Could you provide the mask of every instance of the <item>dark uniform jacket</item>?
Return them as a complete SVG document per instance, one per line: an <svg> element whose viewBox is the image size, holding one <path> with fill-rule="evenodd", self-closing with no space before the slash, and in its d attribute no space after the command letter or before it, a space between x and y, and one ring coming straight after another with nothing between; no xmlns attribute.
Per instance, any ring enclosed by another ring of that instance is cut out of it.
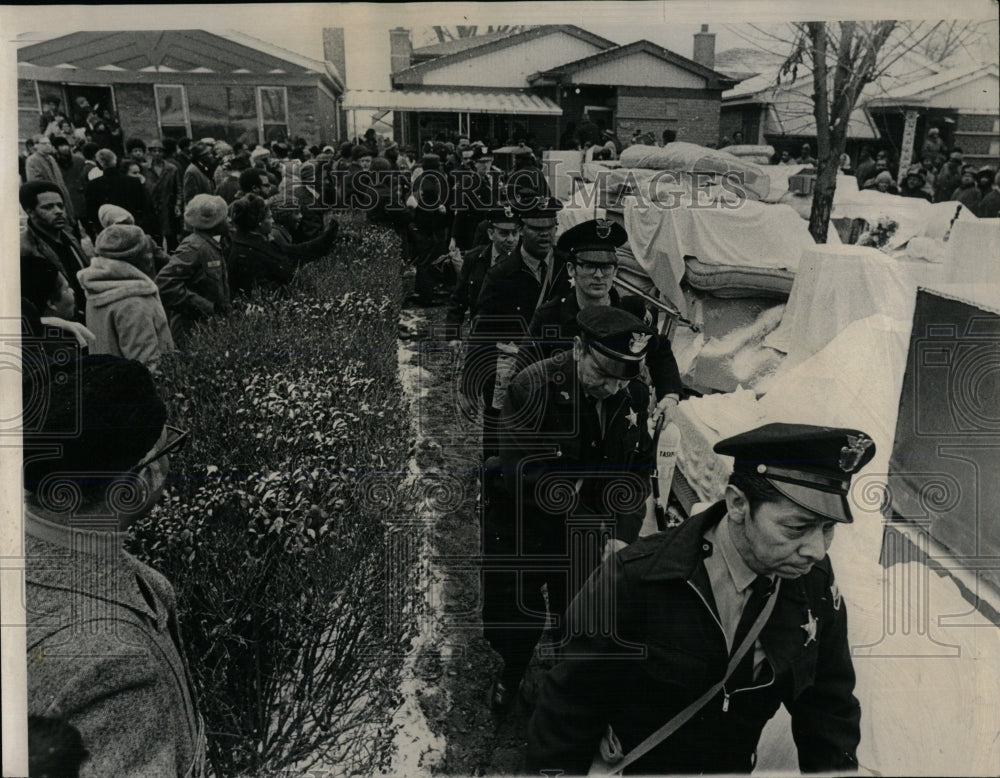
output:
<svg viewBox="0 0 1000 778"><path fill-rule="evenodd" d="M463 366L462 385L463 393L469 397L483 396L487 403L491 402L498 352L495 345L502 342L520 344L526 340L529 324L541 296L541 285L524 261L520 249L496 262L485 273L478 299L478 311L472 321L468 341L468 348ZM553 271L553 287L559 272ZM554 253L550 259L559 265Z"/></svg>
<svg viewBox="0 0 1000 778"><path fill-rule="evenodd" d="M195 322L216 314L227 314L230 309L229 271L223 246L210 235L200 232L193 232L182 241L164 268L159 271L155 280L160 292L161 301L167 314L175 343L182 341Z"/></svg>
<svg viewBox="0 0 1000 778"><path fill-rule="evenodd" d="M453 194L455 206L455 214L452 226L452 237L460 250L465 251L476 247L476 235L479 224L484 221L490 209L495 207L500 201L500 193L503 187L502 175L492 172L482 175L475 171L462 170L460 175L452 174L452 185L456 188Z"/></svg>
<svg viewBox="0 0 1000 778"><path fill-rule="evenodd" d="M492 531L502 533L512 528L502 526L518 514L524 519L524 539L527 549L538 553L564 553L565 513L546 506L544 495L559 493L555 481L571 484L583 478L575 513L606 517L609 528L614 525L616 537L629 543L636 539L645 514L645 500L650 491L650 476L653 466L653 445L647 428L648 389L638 379L602 402L605 427L603 434L594 403L583 392L576 375L576 364L571 352L563 352L552 358L534 363L519 373L509 385L501 420L500 452L502 487L508 498L519 502L519 512L493 502L487 519Z"/></svg>
<svg viewBox="0 0 1000 778"><path fill-rule="evenodd" d="M563 349L571 347L573 338L581 333L576 320L580 307L575 293L571 290L569 294L545 303L537 309L529 325L530 346L526 351L526 359L544 359ZM683 395L683 386L669 340L665 335L657 334L651 341L646 360L657 401L669 394ZM625 309L642 320L646 314L644 305L638 297L632 296L621 297L615 288L610 291L611 305Z"/></svg>
<svg viewBox="0 0 1000 778"><path fill-rule="evenodd" d="M471 249L463 254L463 262L446 316L446 324L457 328L461 327L467 310L471 321L478 313L478 299L485 276L491 265L493 254L493 247L491 243Z"/></svg>
<svg viewBox="0 0 1000 778"><path fill-rule="evenodd" d="M726 515L725 503L719 503L675 528L643 538L610 558L574 600L568 615L572 637L565 659L546 676L529 729L528 772L558 768L569 774L585 774L607 724L611 725L626 754L725 675L729 654L702 559L714 552L703 533ZM728 688L711 700L676 733L626 769L626 773L657 773L750 772L761 730L783 702L789 712L802 771L855 771L861 709L853 694L855 679L847 636L847 611L837 592L828 556L801 579L782 580L773 612L759 637L766 657L762 673L751 686ZM613 597L616 641L604 636L585 636L580 621L602 596ZM815 639L804 628L815 620Z"/></svg>

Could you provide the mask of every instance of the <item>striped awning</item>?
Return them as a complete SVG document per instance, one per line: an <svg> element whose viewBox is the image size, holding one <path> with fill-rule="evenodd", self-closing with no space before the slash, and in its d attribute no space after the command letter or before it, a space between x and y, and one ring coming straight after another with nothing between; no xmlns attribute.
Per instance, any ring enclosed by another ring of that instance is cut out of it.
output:
<svg viewBox="0 0 1000 778"><path fill-rule="evenodd" d="M548 98L516 90L465 91L461 90L349 90L344 94L343 106L344 110L374 110L442 112L560 116L563 110Z"/></svg>

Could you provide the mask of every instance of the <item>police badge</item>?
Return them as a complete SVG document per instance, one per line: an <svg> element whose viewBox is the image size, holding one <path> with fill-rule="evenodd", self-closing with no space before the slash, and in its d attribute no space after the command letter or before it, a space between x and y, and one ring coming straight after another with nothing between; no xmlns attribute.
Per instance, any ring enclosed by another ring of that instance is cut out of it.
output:
<svg viewBox="0 0 1000 778"><path fill-rule="evenodd" d="M632 332L632 336L629 345L630 352L634 354L639 354L643 352L652 336L649 334L638 332Z"/></svg>
<svg viewBox="0 0 1000 778"><path fill-rule="evenodd" d="M512 219L514 215L513 208L508 203L503 210L504 216L508 219Z"/></svg>
<svg viewBox="0 0 1000 778"><path fill-rule="evenodd" d="M848 445L841 448L839 464L840 468L846 473L853 473L857 468L860 461L869 447L873 445L873 441L862 433L857 436L847 435Z"/></svg>
<svg viewBox="0 0 1000 778"><path fill-rule="evenodd" d="M598 237L603 240L608 238L612 229L612 224L608 219L595 219L595 231Z"/></svg>

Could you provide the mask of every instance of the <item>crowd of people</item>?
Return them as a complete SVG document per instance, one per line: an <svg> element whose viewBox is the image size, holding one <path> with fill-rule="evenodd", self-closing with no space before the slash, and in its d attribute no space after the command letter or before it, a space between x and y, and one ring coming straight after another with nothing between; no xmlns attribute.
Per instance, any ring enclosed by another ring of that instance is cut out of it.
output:
<svg viewBox="0 0 1000 778"><path fill-rule="evenodd" d="M657 307L614 286L626 229L601 217L587 220L556 236L560 202L552 197L533 148L515 138L511 163L502 170L486 142L442 134L416 150L368 134L336 149L282 141L255 145L207 138L124 139L112 115L81 104L69 119L49 104L23 166L21 254L22 332L38 350L47 388L51 407L38 428L25 431L25 450L61 439L59 454L30 458L25 471L29 650L50 658L29 670L29 707L40 742L72 725L69 739L86 774L200 775L204 769L205 735L184 661L171 584L121 549L121 532L156 503L171 454L187 437L168 423L155 383L163 356L186 346L200 321L231 314L235 301L257 289L282 290L303 265L338 253L336 211L356 208L400 234L406 260L416 268L411 305L445 307L446 336L463 352L460 393L464 407L481 418L482 617L485 637L503 660L490 689L489 706L501 718L518 705L528 708L528 769L583 774L598 750L608 762L621 757L650 773L750 772L760 731L782 702L789 709L803 770L855 770L860 718L842 608L827 553L835 528L852 520L846 499L851 477L875 455L872 440L861 431L774 424L717 444L737 463L723 500L675 528L659 516L657 534L640 540L656 457L656 435L688 395ZM997 182L963 168L961 150L941 147L905 178L903 195L958 200L979 213L998 198ZM144 646L158 659L138 666L113 645L69 645L57 625L73 621L80 596L101 602L131 645ZM614 159L624 147L615 136L587 122L562 139L591 159ZM558 662L535 689L523 681L545 627L550 613ZM854 172L865 189L896 181L888 154L863 156ZM71 511L53 501L48 479L70 475L80 496ZM129 479L142 481L142 500L124 510L112 496ZM52 356L68 344L85 355L70 368ZM636 133L632 143L672 143L677 134L668 128L659 139ZM105 527L77 526L78 515L111 516ZM593 628L594 614L616 614L614 629ZM816 164L807 144L793 163ZM55 568L44 560L58 553L71 561ZM87 590L71 585L82 570ZM683 719L664 735L661 723ZM637 658L635 645L655 647Z"/></svg>

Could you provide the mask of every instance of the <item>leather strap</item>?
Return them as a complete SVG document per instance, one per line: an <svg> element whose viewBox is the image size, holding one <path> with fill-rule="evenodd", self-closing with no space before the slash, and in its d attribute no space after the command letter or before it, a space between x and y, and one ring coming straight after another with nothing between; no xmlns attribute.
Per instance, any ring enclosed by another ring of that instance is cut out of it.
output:
<svg viewBox="0 0 1000 778"><path fill-rule="evenodd" d="M626 754L621 761L613 766L610 774L614 775L622 772L625 767L639 759L671 735L691 718L721 690L742 659L754 644L775 606L778 585L762 611L753 624L737 650L731 657L724 677L693 702ZM775 583L780 585L780 579Z"/></svg>

